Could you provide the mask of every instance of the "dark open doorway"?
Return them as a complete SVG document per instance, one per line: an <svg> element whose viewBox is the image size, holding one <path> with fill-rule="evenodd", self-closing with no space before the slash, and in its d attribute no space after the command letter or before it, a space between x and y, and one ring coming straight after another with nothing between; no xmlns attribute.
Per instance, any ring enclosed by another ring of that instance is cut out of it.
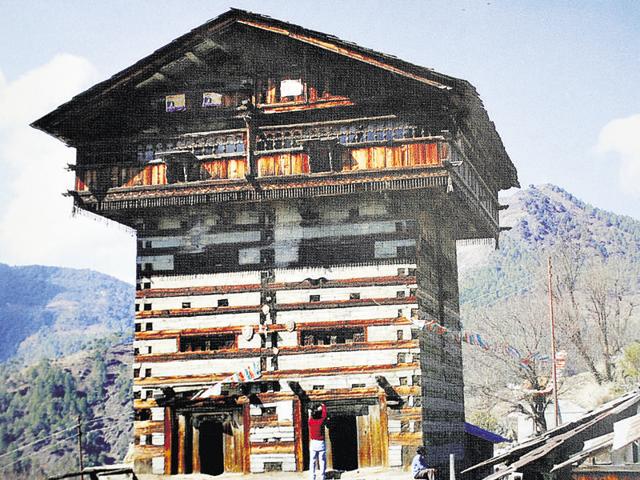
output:
<svg viewBox="0 0 640 480"><path fill-rule="evenodd" d="M358 469L358 448L356 416L352 415L337 416L331 415L328 425L332 452L333 467L335 470L348 471Z"/></svg>
<svg viewBox="0 0 640 480"><path fill-rule="evenodd" d="M201 472L211 475L219 475L224 473L224 454L223 431L223 427L221 422L213 421L206 421L200 426L199 443L199 451Z"/></svg>

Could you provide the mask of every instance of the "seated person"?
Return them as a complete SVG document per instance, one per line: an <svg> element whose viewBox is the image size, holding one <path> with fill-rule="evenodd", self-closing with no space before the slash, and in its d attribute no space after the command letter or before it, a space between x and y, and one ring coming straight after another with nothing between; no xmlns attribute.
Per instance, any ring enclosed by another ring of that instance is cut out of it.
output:
<svg viewBox="0 0 640 480"><path fill-rule="evenodd" d="M418 447L415 455L412 461L412 473L414 479L426 479L431 480L435 478L435 469L429 468L427 464L426 459L427 449L423 446Z"/></svg>

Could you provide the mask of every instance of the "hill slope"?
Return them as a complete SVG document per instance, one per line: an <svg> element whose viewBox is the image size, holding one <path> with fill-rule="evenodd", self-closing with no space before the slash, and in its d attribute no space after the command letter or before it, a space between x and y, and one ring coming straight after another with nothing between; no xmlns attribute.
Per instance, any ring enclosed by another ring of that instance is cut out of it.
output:
<svg viewBox="0 0 640 480"><path fill-rule="evenodd" d="M115 332L119 333L132 332L134 287L109 276L93 271L54 267L34 266L11 267L0 263L0 362L16 357L19 362L33 362L43 358L51 358L77 351L93 339L104 337Z"/></svg>

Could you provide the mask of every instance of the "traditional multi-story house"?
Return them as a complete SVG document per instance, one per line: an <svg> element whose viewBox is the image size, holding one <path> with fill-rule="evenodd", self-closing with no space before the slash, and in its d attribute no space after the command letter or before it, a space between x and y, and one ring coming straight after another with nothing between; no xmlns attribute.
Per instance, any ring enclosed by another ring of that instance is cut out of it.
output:
<svg viewBox="0 0 640 480"><path fill-rule="evenodd" d="M308 468L306 420L311 405L324 401L329 409L328 450L329 467L345 470L373 465L407 465L417 445L428 444L432 464L444 463L449 453L463 456L464 410L461 346L455 335L434 335L420 329L421 322L434 320L451 332L459 331L456 240L499 238L497 191L518 185L516 171L474 88L467 82L305 28L244 11L230 10L179 38L107 80L92 87L33 124L77 149L76 186L70 193L77 207L133 227L138 234L134 385L136 470L168 473L294 471Z"/></svg>

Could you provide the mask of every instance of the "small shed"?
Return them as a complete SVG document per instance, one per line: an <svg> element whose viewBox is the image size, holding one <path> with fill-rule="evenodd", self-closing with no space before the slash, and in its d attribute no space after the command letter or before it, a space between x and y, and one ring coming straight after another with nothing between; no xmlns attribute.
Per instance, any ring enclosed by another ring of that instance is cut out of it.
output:
<svg viewBox="0 0 640 480"><path fill-rule="evenodd" d="M465 438L465 451L464 468L480 463L493 457L494 453L494 445L499 443L510 442L510 440L497 434L467 422L464 423ZM492 469L486 468L486 474L490 473Z"/></svg>

